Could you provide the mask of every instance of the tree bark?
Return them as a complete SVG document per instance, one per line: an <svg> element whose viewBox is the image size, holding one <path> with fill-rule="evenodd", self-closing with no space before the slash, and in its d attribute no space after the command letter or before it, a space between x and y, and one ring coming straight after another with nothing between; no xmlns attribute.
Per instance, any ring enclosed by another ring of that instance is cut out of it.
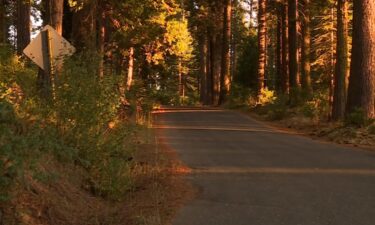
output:
<svg viewBox="0 0 375 225"><path fill-rule="evenodd" d="M329 115L329 119L332 120L332 112L334 99L335 73L335 59L336 61L335 52L336 43L335 36L335 8L332 4L331 9L331 52L330 50L331 56L331 73L329 79L330 77L329 95L329 107L331 110L330 114Z"/></svg>
<svg viewBox="0 0 375 225"><path fill-rule="evenodd" d="M222 44L221 70L220 91L220 102L218 103L222 104L226 101L229 94L230 94L231 84L231 69L230 71L231 65L231 54L230 50L231 30L232 8L232 4L231 0L225 0L224 13L223 29Z"/></svg>
<svg viewBox="0 0 375 225"><path fill-rule="evenodd" d="M85 2L81 8L73 14L73 20L72 35L73 43L76 47L78 51L85 49L95 49L96 45L96 35L97 37L96 28L97 24L96 23L96 14L97 8L94 2L85 1Z"/></svg>
<svg viewBox="0 0 375 225"><path fill-rule="evenodd" d="M282 31L283 25L282 26L283 21L282 14L283 7L282 3L277 3L276 8L277 6L276 12L277 10L277 18L276 43L277 41L276 46L275 50L276 50L275 54L276 78L276 91L281 94L283 93L282 88L282 61L282 48L283 42L282 44L283 39L282 35L283 29Z"/></svg>
<svg viewBox="0 0 375 225"><path fill-rule="evenodd" d="M212 34L211 35L211 30L208 30L207 35L207 61L206 59L207 67L206 65L207 71L207 76L206 85L207 89L205 105L212 105L213 103L213 71L212 67L214 56L213 58L214 48L216 48L212 45L214 45Z"/></svg>
<svg viewBox="0 0 375 225"><path fill-rule="evenodd" d="M347 96L347 81L349 74L348 49L348 17L347 0L338 0L337 7L337 45L336 64L334 82L333 106L332 111L332 119L337 121L343 119L345 115L345 108Z"/></svg>
<svg viewBox="0 0 375 225"><path fill-rule="evenodd" d="M0 0L0 44L6 43L7 41L7 31L6 14L6 5L5 0Z"/></svg>
<svg viewBox="0 0 375 225"><path fill-rule="evenodd" d="M64 5L64 0L45 0L41 3L43 3L43 9L42 13L43 25L51 25L58 33L58 34L62 35L63 31L63 25Z"/></svg>
<svg viewBox="0 0 375 225"><path fill-rule="evenodd" d="M212 56L211 54L212 60L211 64L212 68L213 86L213 105L219 105L220 95L220 91L221 71L221 46L222 46L220 33L218 33L214 35L213 40L213 48L211 48Z"/></svg>
<svg viewBox="0 0 375 225"><path fill-rule="evenodd" d="M299 87L299 71L298 67L299 63L298 44L297 22L298 14L298 0L289 0L289 6L288 10L289 18L289 72L290 94L290 100L291 104L295 104L298 99Z"/></svg>
<svg viewBox="0 0 375 225"><path fill-rule="evenodd" d="M31 4L30 0L17 0L17 22L16 26L17 30L17 51L18 55L22 55L23 51L30 42L31 37L31 22L30 18L31 14Z"/></svg>
<svg viewBox="0 0 375 225"><path fill-rule="evenodd" d="M236 76L237 68L237 44L238 24L238 15L237 10L239 6L238 0L233 0L232 12L232 16L231 23L232 21L231 30L231 51L230 49L231 55L231 78L233 81L235 74Z"/></svg>
<svg viewBox="0 0 375 225"><path fill-rule="evenodd" d="M302 42L302 56L301 60L302 64L301 78L302 84L302 89L308 98L312 95L311 78L311 45L310 12L310 0L304 0L303 11L302 37L303 41Z"/></svg>
<svg viewBox="0 0 375 225"><path fill-rule="evenodd" d="M63 0L63 27L62 25L63 34L62 32L63 37L70 41L71 41L72 34L73 20L73 13L69 4L69 1L71 0Z"/></svg>
<svg viewBox="0 0 375 225"><path fill-rule="evenodd" d="M281 3L283 4L282 15L281 14L282 20L282 57L281 62L282 70L281 83L282 93L285 94L289 94L289 51L288 53L289 47L289 40L288 29L289 25L288 16L288 7L287 0L285 0Z"/></svg>
<svg viewBox="0 0 375 225"><path fill-rule="evenodd" d="M50 5L50 25L61 35L62 35L63 29L63 17L64 5L64 1L62 0L51 0L49 1Z"/></svg>
<svg viewBox="0 0 375 225"><path fill-rule="evenodd" d="M131 47L129 51L129 55L128 70L127 79L126 88L128 92L131 88L133 83L134 65L134 51L135 51L134 47Z"/></svg>
<svg viewBox="0 0 375 225"><path fill-rule="evenodd" d="M98 25L99 32L98 43L98 47L100 58L99 65L99 69L98 74L99 72L99 78L103 78L104 76L104 63L105 47L106 29L105 22L106 14L105 9L105 5L103 2L99 10ZM134 48L131 48L129 52L130 53L129 57L129 61L133 56L134 52ZM129 63L130 65L130 60Z"/></svg>
<svg viewBox="0 0 375 225"><path fill-rule="evenodd" d="M371 0L355 0L353 10L353 45L351 67L347 108L347 113L351 113L359 109L363 110L365 118L375 118L375 40L375 29L374 25L375 17L375 1Z"/></svg>
<svg viewBox="0 0 375 225"><path fill-rule="evenodd" d="M199 58L200 64L199 68L200 80L200 100L202 104L206 104L207 100L207 75L207 42L206 35L204 34L199 36Z"/></svg>
<svg viewBox="0 0 375 225"><path fill-rule="evenodd" d="M264 85L265 79L266 55L266 0L258 0L258 82L258 98L259 98L263 91L265 84Z"/></svg>

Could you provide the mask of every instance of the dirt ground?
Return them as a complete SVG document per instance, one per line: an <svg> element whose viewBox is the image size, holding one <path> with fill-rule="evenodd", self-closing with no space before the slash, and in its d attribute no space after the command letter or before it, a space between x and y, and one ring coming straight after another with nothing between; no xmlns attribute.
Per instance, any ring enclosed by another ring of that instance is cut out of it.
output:
<svg viewBox="0 0 375 225"><path fill-rule="evenodd" d="M122 215L121 221L126 221L125 224L138 225L169 225L178 209L188 201L194 198L196 191L188 181L183 176L190 173L190 169L183 165L174 151L166 146L162 139L156 139L154 143L145 147L141 152L139 150L135 160L139 162L139 172L136 176L136 190L128 196L126 207L119 211Z"/></svg>
<svg viewBox="0 0 375 225"><path fill-rule="evenodd" d="M375 150L375 134L371 134L366 128L361 128L346 126L343 123L321 122L311 119L303 117L292 117L274 121L267 120L265 117L261 116L254 112L245 112L250 116L261 121L270 126L284 131L288 131L293 133L297 133L301 135L308 136L318 140L325 141L333 142L337 144L359 147L369 150Z"/></svg>
<svg viewBox="0 0 375 225"><path fill-rule="evenodd" d="M156 140L150 143L141 145L134 157L135 162L132 174L134 182L134 189L128 193L124 200L117 202L110 201L94 196L84 189L85 172L80 168L70 165L63 165L57 162L52 157L44 159L41 168L50 172L51 176L44 182L40 179L36 180L30 175L25 174L25 180L21 181L13 190L11 201L0 206L0 225L13 225L17 224L32 225L169 225L177 210L186 202L193 198L195 194L194 188L184 179L184 174L191 172L177 158L175 152L164 145L162 140Z"/></svg>

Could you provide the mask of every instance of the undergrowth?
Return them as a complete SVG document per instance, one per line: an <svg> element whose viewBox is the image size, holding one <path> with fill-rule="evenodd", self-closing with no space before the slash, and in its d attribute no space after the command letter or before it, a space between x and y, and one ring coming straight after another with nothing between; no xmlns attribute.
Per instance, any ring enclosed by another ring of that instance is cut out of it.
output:
<svg viewBox="0 0 375 225"><path fill-rule="evenodd" d="M121 106L120 102L121 96L118 86L120 82L119 76L109 75L99 81L96 75L98 69L95 62L98 58L94 53L85 53L79 54L68 60L58 75L54 98L49 99L41 96L36 83L38 70L25 60L16 56L7 48L1 48L0 53L0 201L7 201L11 199L10 190L22 181L26 172L34 174L36 178L48 180L50 176L40 173L37 167L44 155L53 155L60 163L80 166L88 173L84 186L94 194L114 200L120 200L126 192L132 188L131 172L132 160L132 155L136 148L142 128L132 123L122 121L117 117Z"/></svg>
<svg viewBox="0 0 375 225"><path fill-rule="evenodd" d="M331 121L330 114L330 106L328 97L328 93L318 91L309 96L300 93L299 97L292 100L289 96L280 95L276 97L273 92L266 89L258 100L254 91L245 88L234 86L231 97L229 107L254 112L262 119L275 122L287 127L305 131L310 134L325 138L338 143L371 146L375 145L375 121L370 119L366 119L364 112L359 108L352 113L348 114L344 120L340 121Z"/></svg>

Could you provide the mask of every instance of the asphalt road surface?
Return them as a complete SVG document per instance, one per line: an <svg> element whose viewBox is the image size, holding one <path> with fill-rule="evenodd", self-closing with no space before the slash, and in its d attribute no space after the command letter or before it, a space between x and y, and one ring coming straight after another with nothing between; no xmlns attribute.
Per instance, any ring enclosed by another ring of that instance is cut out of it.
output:
<svg viewBox="0 0 375 225"><path fill-rule="evenodd" d="M221 110L179 109L157 113L154 126L159 130L159 137L177 152L184 163L194 170L188 177L199 190L198 196L180 210L172 225L375 225L375 156L372 152L315 141L310 138L278 131L239 113Z"/></svg>

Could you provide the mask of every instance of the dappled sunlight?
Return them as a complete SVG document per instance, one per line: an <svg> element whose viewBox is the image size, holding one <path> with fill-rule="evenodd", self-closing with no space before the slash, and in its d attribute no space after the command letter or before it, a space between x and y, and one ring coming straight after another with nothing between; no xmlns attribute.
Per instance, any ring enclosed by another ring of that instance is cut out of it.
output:
<svg viewBox="0 0 375 225"><path fill-rule="evenodd" d="M192 169L184 165L180 164L175 164L173 165L172 165L169 172L172 174L177 175L185 175L190 174L194 171Z"/></svg>

